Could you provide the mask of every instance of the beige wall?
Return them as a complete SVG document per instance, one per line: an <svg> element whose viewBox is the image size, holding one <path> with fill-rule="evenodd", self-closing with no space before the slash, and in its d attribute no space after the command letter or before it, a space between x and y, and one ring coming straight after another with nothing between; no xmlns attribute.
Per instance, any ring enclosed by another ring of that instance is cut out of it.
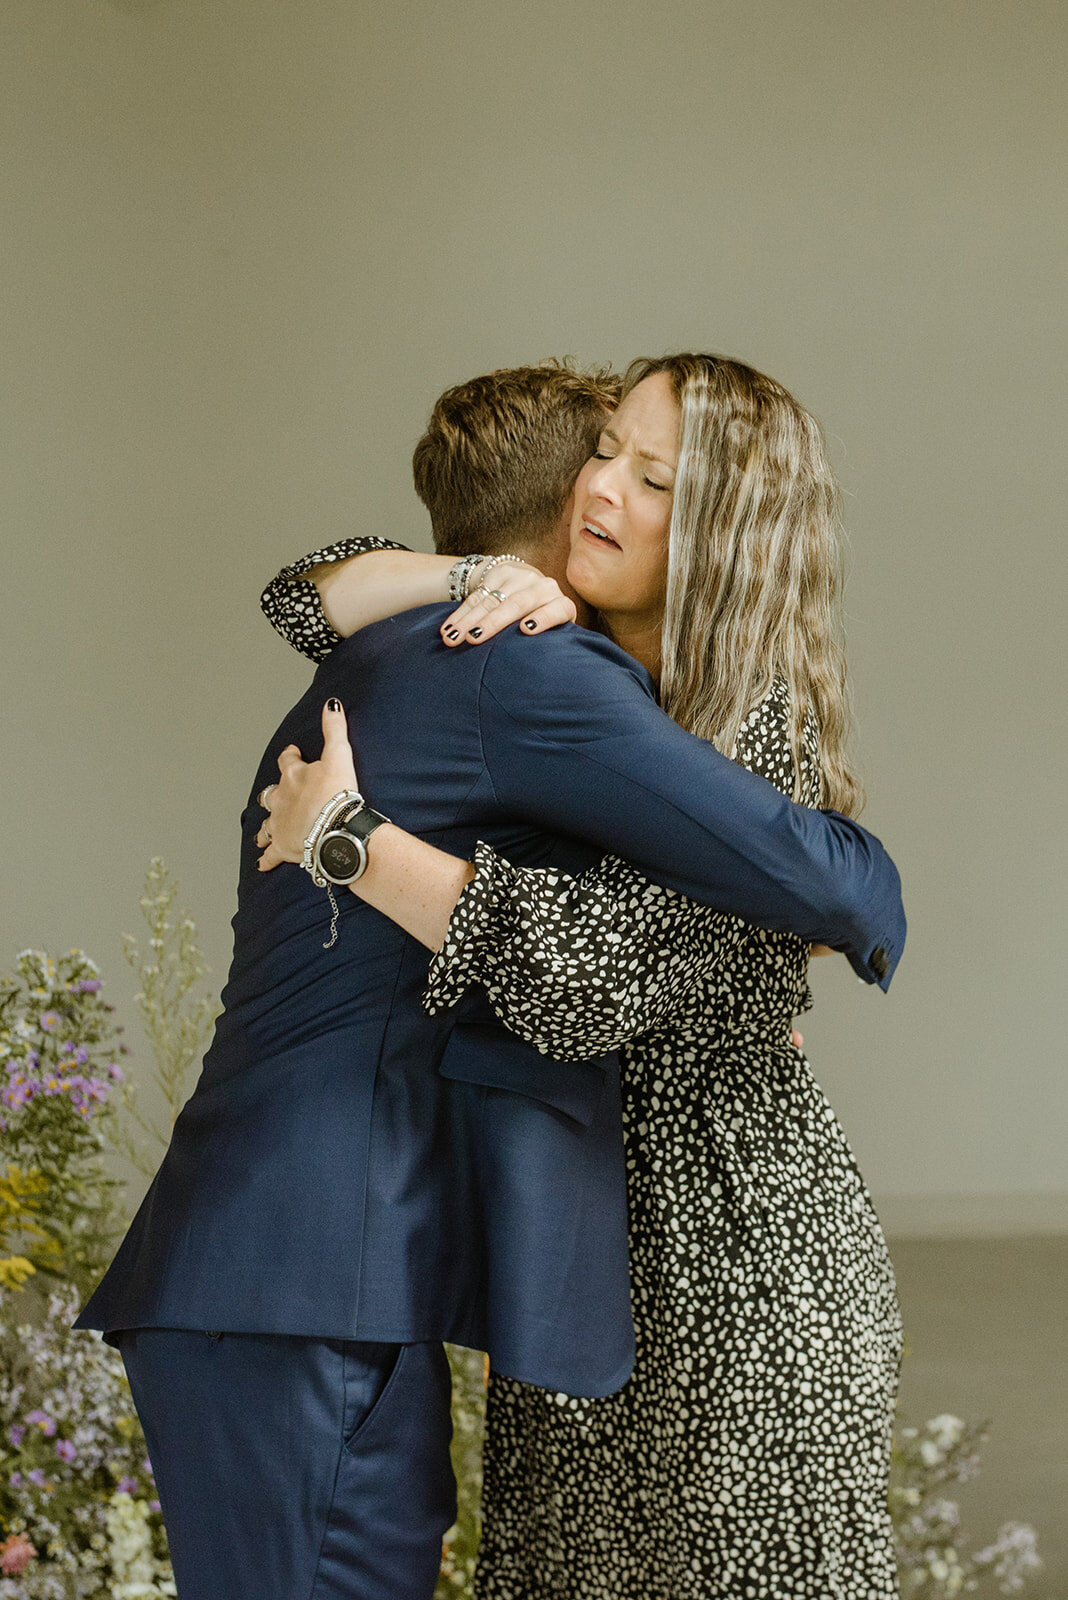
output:
<svg viewBox="0 0 1068 1600"><path fill-rule="evenodd" d="M356 528L426 539L406 464L431 398L447 381L551 352L612 359L694 345L743 355L788 382L825 421L849 497L851 652L871 796L867 819L900 861L911 919L909 954L889 998L859 988L841 964L818 971L819 1009L806 1026L813 1057L892 1222L1026 1225L1067 1216L1064 981L1064 521L1066 17L1060 2L755 3L429 0L3 0L0 13L3 486L3 950L78 942L97 955L125 1007L131 990L118 953L148 856L161 851L179 875L222 983L236 870L236 817L263 741L307 677L258 616L256 593L284 558Z"/></svg>

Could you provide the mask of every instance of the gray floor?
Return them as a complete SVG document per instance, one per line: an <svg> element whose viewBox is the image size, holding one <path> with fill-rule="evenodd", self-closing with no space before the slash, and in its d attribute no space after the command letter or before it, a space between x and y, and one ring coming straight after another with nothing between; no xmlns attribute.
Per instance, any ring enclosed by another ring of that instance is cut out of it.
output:
<svg viewBox="0 0 1068 1600"><path fill-rule="evenodd" d="M946 1411L973 1421L988 1419L992 1425L981 1478L959 1492L964 1526L978 1548L1004 1520L1026 1521L1035 1526L1046 1569L1025 1592L1036 1600L1068 1600L1068 1238L982 1240L891 1240L909 1350L902 1375L901 1408L915 1422Z"/></svg>

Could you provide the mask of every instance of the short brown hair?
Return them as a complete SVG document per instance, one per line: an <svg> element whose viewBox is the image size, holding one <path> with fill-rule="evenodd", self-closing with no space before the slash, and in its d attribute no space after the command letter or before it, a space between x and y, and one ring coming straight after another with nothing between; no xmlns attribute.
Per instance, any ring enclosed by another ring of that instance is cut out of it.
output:
<svg viewBox="0 0 1068 1600"><path fill-rule="evenodd" d="M517 542L534 543L554 530L579 471L593 451L599 435L619 396L620 379L607 368L580 371L569 361L548 360L537 365L498 370L448 389L438 400L412 458L415 490L430 513L435 546L440 554L496 553Z"/></svg>

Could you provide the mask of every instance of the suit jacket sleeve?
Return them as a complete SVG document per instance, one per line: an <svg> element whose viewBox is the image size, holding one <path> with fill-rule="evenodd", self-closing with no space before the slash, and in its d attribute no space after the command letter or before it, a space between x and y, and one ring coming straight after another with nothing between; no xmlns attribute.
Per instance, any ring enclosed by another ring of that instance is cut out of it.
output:
<svg viewBox="0 0 1068 1600"><path fill-rule="evenodd" d="M648 675L609 641L571 625L529 640L511 628L487 646L479 709L484 758L496 797L504 809L547 829L567 832L630 862L657 883L757 924L842 950L861 977L886 989L904 944L905 922L897 870L878 840L850 819L793 803L770 784L678 727L655 703Z"/></svg>

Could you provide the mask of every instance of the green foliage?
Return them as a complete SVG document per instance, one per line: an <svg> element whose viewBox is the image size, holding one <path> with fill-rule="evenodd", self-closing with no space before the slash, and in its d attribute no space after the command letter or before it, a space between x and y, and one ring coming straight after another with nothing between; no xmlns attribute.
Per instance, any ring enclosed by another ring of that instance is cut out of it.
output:
<svg viewBox="0 0 1068 1600"><path fill-rule="evenodd" d="M453 1423L452 1462L458 1488L458 1519L446 1536L441 1573L433 1600L470 1600L481 1529L482 1447L485 1413L487 1368L486 1357L480 1352L449 1346L447 1350L452 1374L452 1417Z"/></svg>
<svg viewBox="0 0 1068 1600"><path fill-rule="evenodd" d="M177 885L160 857L151 860L139 906L149 934L144 951L132 935L123 935L124 953L141 985L135 998L146 1039L155 1059L154 1081L162 1097L169 1121L163 1130L140 1109L136 1084L124 1084L123 1103L124 1117L112 1134L116 1145L145 1176L153 1175L169 1139L170 1129L188 1095L190 1073L199 1060L218 1009L213 998L193 992L209 970L196 941L196 925L188 914L176 907Z"/></svg>

